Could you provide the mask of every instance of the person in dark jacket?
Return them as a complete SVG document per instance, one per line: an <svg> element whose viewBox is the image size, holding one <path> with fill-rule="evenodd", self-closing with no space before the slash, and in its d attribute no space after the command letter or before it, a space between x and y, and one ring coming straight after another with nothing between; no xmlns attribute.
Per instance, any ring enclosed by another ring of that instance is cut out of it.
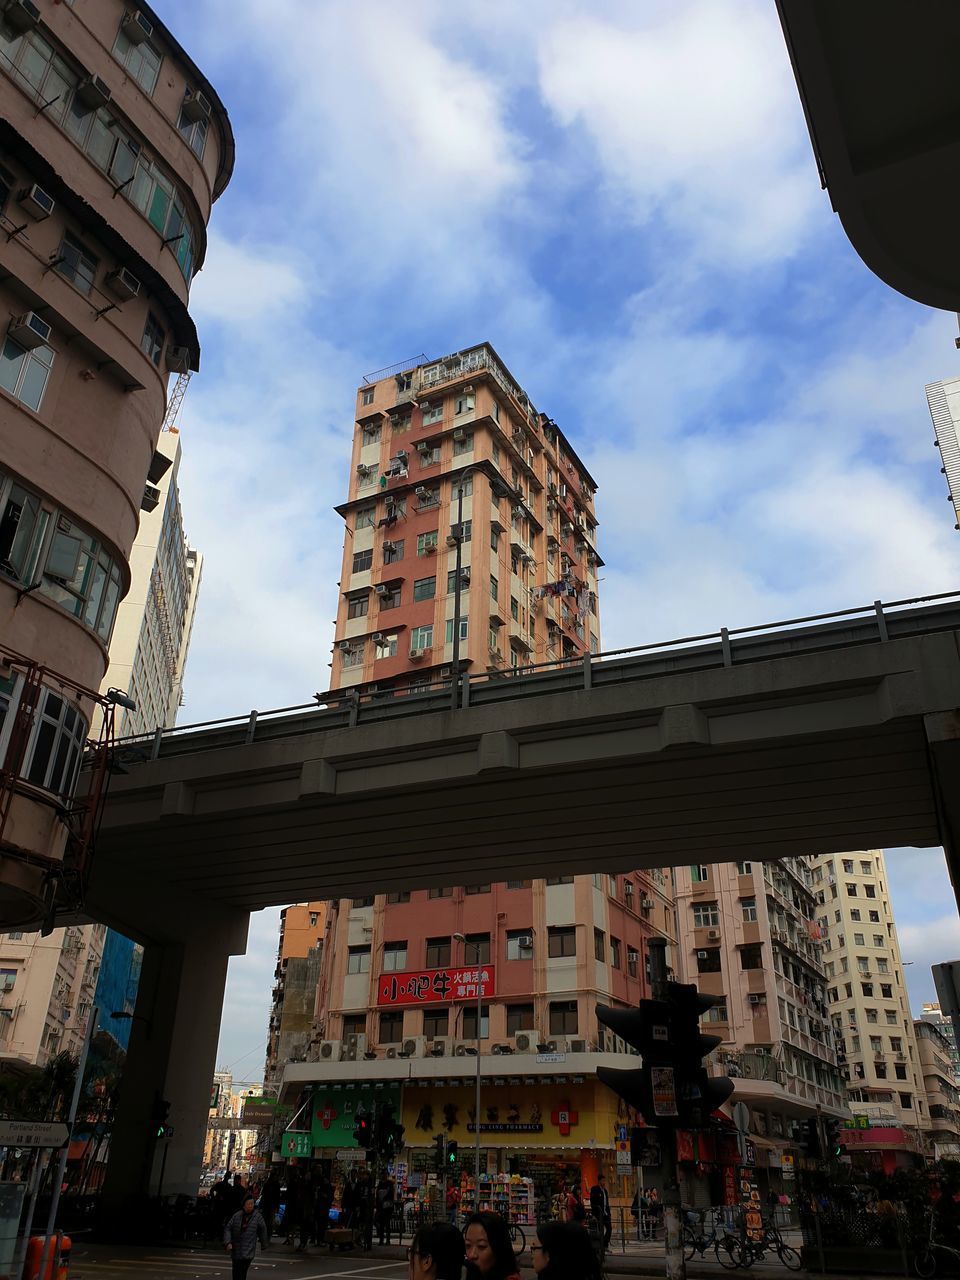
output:
<svg viewBox="0 0 960 1280"><path fill-rule="evenodd" d="M269 1238L265 1219L258 1209L252 1196L248 1195L240 1208L228 1221L224 1229L224 1245L231 1257L232 1267L232 1280L245 1280L249 1269L255 1257L258 1238L263 1249L267 1248Z"/></svg>
<svg viewBox="0 0 960 1280"><path fill-rule="evenodd" d="M282 1199L282 1184L276 1171L272 1171L264 1184L260 1198L259 1207L267 1223L268 1235L272 1235L276 1215Z"/></svg>
<svg viewBox="0 0 960 1280"><path fill-rule="evenodd" d="M590 1200L591 1212L602 1234L604 1251L608 1247L612 1232L612 1217L605 1176L601 1173L598 1178L597 1182L590 1190Z"/></svg>

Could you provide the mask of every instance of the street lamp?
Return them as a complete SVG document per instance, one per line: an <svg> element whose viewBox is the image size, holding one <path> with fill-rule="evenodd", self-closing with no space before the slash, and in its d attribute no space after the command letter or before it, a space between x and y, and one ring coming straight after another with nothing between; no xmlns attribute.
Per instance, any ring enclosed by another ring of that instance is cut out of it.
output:
<svg viewBox="0 0 960 1280"><path fill-rule="evenodd" d="M451 704L453 709L457 709L459 702L459 674L462 574L463 516L464 481L473 474L473 468L468 467L459 474L456 481L457 507L457 522L451 529L450 536L454 538L456 546L454 596L453 640L452 657L452 687Z"/></svg>
<svg viewBox="0 0 960 1280"><path fill-rule="evenodd" d="M478 974L477 989L476 1056L475 1117L475 1162L476 1208L479 1211L480 1201L481 1128L481 1028L483 983ZM479 971L481 964L481 951L480 944L476 942L469 942L462 933L454 933L453 938L464 945L464 951L469 946L475 950L476 962Z"/></svg>

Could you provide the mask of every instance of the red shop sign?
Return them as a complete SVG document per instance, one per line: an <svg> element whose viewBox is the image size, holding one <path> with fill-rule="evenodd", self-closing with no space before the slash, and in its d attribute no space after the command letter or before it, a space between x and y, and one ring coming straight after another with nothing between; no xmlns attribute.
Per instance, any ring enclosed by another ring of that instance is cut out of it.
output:
<svg viewBox="0 0 960 1280"><path fill-rule="evenodd" d="M477 967L449 967L401 973L384 974L378 980L377 1005L414 1005L430 1003L443 1003L489 997L495 995L495 965L489 964Z"/></svg>

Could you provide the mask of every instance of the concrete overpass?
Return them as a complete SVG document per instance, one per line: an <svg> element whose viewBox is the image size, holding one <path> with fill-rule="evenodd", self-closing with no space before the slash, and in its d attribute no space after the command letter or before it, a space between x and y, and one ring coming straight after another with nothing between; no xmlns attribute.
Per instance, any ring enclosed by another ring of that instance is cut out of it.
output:
<svg viewBox="0 0 960 1280"><path fill-rule="evenodd" d="M289 901L509 878L888 846L945 844L953 871L960 806L960 594L673 641L589 659L559 670L536 668L511 676L464 678L453 708L450 686L403 697L368 694L325 705L165 732L120 747L127 771L113 779L88 894L89 913L145 941L144 970L107 1192L114 1201L149 1183L148 1109L155 1089L172 1101L176 1136L167 1155L165 1186L173 1191L193 1185L216 1046L227 957L243 950L249 911Z"/></svg>

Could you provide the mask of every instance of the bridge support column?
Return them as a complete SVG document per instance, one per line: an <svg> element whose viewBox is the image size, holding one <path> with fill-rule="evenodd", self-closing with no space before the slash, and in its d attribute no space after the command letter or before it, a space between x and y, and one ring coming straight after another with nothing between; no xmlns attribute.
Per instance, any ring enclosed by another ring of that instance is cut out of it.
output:
<svg viewBox="0 0 960 1280"><path fill-rule="evenodd" d="M959 908L960 904L960 711L931 713L923 717L930 758L940 833L948 869Z"/></svg>
<svg viewBox="0 0 960 1280"><path fill-rule="evenodd" d="M140 984L127 1059L119 1091L107 1173L101 1200L102 1228L109 1236L135 1235L150 1202L159 1195L197 1194L229 955L245 951L249 918L246 912L219 912L213 907L184 937L145 944ZM170 1138L156 1137L155 1104L158 1098L171 1103L167 1124L173 1128ZM100 1014L108 1027L111 1011Z"/></svg>

